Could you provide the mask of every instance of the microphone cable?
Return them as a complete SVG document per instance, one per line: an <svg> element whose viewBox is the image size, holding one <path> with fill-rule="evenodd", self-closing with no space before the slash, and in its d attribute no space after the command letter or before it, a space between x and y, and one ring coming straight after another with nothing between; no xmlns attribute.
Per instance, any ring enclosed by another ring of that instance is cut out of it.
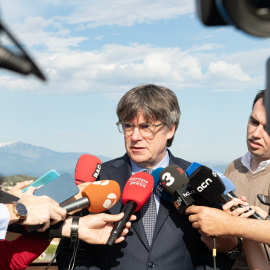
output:
<svg viewBox="0 0 270 270"><path fill-rule="evenodd" d="M212 236L213 240L213 249L212 253L213 259L214 270L216 270L216 240L214 236Z"/></svg>
<svg viewBox="0 0 270 270"><path fill-rule="evenodd" d="M61 248L63 243L64 237L62 237L57 248L56 252L54 256L50 262L46 267L44 270L47 270L52 264L56 258L56 256L57 256L59 251Z"/></svg>

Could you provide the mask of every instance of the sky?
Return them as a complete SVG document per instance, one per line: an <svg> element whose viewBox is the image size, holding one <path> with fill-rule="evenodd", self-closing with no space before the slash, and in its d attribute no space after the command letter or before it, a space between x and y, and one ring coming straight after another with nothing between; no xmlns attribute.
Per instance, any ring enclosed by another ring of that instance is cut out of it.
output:
<svg viewBox="0 0 270 270"><path fill-rule="evenodd" d="M266 62L270 54L270 39L255 37L238 30L233 26L205 27L198 18L194 1L186 0L111 0L1 0L0 4L1 12L1 21L16 38L43 72L48 79L45 83L33 75L25 76L0 68L0 116L2 128L0 135L0 143L19 141L61 152L82 152L114 158L121 156L125 153L123 136L118 132L116 110L117 104L122 95L135 86L152 83L168 87L177 94L181 110L181 119L171 150L174 155L193 162L208 163L228 163L246 153L246 128L253 100L258 90L266 88ZM10 41L2 32L0 38L2 46L13 49Z"/></svg>

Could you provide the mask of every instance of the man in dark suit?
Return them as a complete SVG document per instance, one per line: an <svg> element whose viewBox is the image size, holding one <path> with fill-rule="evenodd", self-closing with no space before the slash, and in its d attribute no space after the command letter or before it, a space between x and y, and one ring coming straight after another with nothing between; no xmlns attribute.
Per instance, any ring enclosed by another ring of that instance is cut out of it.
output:
<svg viewBox="0 0 270 270"><path fill-rule="evenodd" d="M153 269L167 270L213 269L213 260L210 250L201 242L199 233L193 228L186 215L180 215L172 204L155 195L148 198L154 198L153 207L153 216L157 214L153 236L148 240L143 223L144 215L142 209L136 212L137 220L133 222L132 227L124 242L111 246L89 245L80 240L73 269L79 270L96 269L108 270L106 269L130 270ZM130 89L121 99L117 108L117 113L119 120L117 124L120 133L124 135L126 152L124 156L105 163L101 166L100 179L112 179L118 182L122 191L127 181L132 174L146 169L150 170L175 164L186 170L190 162L174 157L167 148L171 146L180 118L180 110L176 95L167 88L154 85L145 85ZM66 238L57 257L58 269L68 269L74 248ZM231 261L223 254L217 254L217 269L230 269ZM109 213L118 213L124 208L120 199L117 204L109 210Z"/></svg>

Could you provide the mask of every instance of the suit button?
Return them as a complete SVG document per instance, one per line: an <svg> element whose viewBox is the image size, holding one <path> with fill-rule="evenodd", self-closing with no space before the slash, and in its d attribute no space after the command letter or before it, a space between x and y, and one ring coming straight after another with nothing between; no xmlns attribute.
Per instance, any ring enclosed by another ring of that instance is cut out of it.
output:
<svg viewBox="0 0 270 270"><path fill-rule="evenodd" d="M150 268L154 267L154 263L152 262L148 262L148 267Z"/></svg>

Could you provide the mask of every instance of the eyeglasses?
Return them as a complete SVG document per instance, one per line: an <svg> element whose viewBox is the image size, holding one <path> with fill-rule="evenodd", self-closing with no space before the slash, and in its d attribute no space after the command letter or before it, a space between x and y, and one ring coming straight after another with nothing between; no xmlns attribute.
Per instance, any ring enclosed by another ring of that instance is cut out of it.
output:
<svg viewBox="0 0 270 270"><path fill-rule="evenodd" d="M160 126L164 125L164 123L157 124L157 125L150 123L141 123L137 125L135 125L132 123L128 122L124 122L118 121L116 124L120 133L125 136L129 136L133 134L135 127L138 127L140 133L142 137L147 138L153 139L155 134L155 129Z"/></svg>

